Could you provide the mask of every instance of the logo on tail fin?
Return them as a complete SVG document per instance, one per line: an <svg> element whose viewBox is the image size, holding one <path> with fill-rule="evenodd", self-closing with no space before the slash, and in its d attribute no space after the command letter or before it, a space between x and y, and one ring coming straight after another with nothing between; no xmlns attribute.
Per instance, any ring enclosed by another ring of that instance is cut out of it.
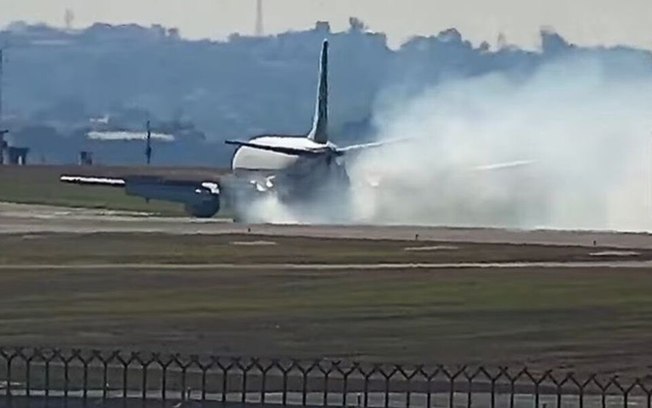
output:
<svg viewBox="0 0 652 408"><path fill-rule="evenodd" d="M313 127L308 137L318 143L328 143L328 57L328 42L326 39L323 43L321 55L320 66L319 81L315 113Z"/></svg>

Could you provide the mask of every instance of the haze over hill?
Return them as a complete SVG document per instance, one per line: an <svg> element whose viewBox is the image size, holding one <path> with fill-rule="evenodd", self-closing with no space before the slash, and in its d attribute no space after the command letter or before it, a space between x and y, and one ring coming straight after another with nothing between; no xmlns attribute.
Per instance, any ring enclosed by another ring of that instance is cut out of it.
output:
<svg viewBox="0 0 652 408"><path fill-rule="evenodd" d="M262 0L264 33L276 34L292 30L304 30L313 26L315 20L327 20L336 31L346 30L349 16L359 16L375 31L387 33L391 46L397 47L414 35L431 35L454 26L476 45L488 40L493 45L501 33L507 36L512 43L532 49L539 45L539 27L550 26L574 43L582 45L626 45L652 49L652 28L649 23L652 15L652 3L647 0L544 0L403 0L398 2L394 0ZM19 20L84 28L99 21L114 24L136 23L142 25L159 24L178 27L185 38L200 39L225 39L233 32L253 34L255 30L257 0L185 0L181 1L149 0L23 0L0 0L0 26Z"/></svg>
<svg viewBox="0 0 652 408"><path fill-rule="evenodd" d="M607 48L574 47L552 32L543 32L541 51L526 51L504 44L497 50L490 50L486 43L475 47L453 28L432 37L415 37L395 50L389 49L386 35L366 32L363 22L352 18L349 30L333 33L327 23L320 23L312 30L291 32L260 38L233 35L226 41L185 40L174 28L97 24L84 30L66 31L42 25L12 24L0 34L0 43L7 44L4 84L4 113L16 144L32 146L32 162L72 163L80 149L94 150L99 161L106 163L135 163L143 161L143 148L139 142L112 142L89 140L86 136L90 129L143 130L146 119L152 119L154 130L176 135L176 143L158 143L155 147L154 164L178 164L227 165L232 150L220 142L227 138L246 138L266 131L300 133L307 130L312 115L319 44L325 37L332 41L331 108L332 131L337 140L373 139L378 132L374 125L388 120L384 112L398 100L402 103L450 81L499 73L510 81L525 81L546 64L568 57L586 57L595 60L610 78L650 76L652 57L649 52L625 47Z"/></svg>

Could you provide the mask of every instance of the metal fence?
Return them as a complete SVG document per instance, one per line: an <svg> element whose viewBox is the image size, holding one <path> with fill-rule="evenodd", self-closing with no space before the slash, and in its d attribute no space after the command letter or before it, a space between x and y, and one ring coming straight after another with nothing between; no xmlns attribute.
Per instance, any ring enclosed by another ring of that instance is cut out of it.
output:
<svg viewBox="0 0 652 408"><path fill-rule="evenodd" d="M81 406L148 406L152 401L164 406L227 406L259 405L394 407L631 407L652 407L652 377L622 380L617 377L583 376L572 374L501 368L387 365L328 360L307 361L112 351L0 347L0 400L6 406L18 406L27 400L30 407L35 401L46 405Z"/></svg>

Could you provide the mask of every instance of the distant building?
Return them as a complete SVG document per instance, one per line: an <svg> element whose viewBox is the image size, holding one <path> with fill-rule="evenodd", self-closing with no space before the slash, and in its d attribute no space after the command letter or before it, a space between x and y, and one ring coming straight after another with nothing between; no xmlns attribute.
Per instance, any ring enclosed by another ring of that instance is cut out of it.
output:
<svg viewBox="0 0 652 408"><path fill-rule="evenodd" d="M81 151L79 154L79 165L82 166L89 166L93 165L93 153L89 151Z"/></svg>
<svg viewBox="0 0 652 408"><path fill-rule="evenodd" d="M329 22L327 21L320 21L316 22L314 30L325 35L331 33L331 27Z"/></svg>
<svg viewBox="0 0 652 408"><path fill-rule="evenodd" d="M19 147L9 146L4 149L4 160L7 164L14 165L27 165L27 156L30 149L26 147Z"/></svg>
<svg viewBox="0 0 652 408"><path fill-rule="evenodd" d="M106 115L100 117L90 118L89 121L92 125L106 125L109 123L110 117L108 114L104 114Z"/></svg>

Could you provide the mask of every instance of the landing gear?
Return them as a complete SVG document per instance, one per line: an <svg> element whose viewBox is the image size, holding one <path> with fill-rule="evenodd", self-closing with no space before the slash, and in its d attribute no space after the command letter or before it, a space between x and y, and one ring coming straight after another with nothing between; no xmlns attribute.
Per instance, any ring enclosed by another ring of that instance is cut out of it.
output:
<svg viewBox="0 0 652 408"><path fill-rule="evenodd" d="M273 179L267 178L269 182L231 179L228 183L223 181L222 188L228 207L236 223L272 223L343 224L352 222L352 202L350 190L351 183L344 165L333 161L315 163L310 167L291 173L286 172L275 175Z"/></svg>
<svg viewBox="0 0 652 408"><path fill-rule="evenodd" d="M255 222L252 216L250 209L252 203L264 196L264 194L256 190L255 185L248 180L238 179L234 177L229 177L228 179L224 179L222 185L222 190L224 199L224 212L230 216L235 223L251 223Z"/></svg>
<svg viewBox="0 0 652 408"><path fill-rule="evenodd" d="M287 180L286 185L292 186L281 192L280 199L286 207L288 212L297 222L311 224L346 224L352 222L352 212L351 185L349 177L344 166L332 162L330 165L316 168L311 172L308 178Z"/></svg>

